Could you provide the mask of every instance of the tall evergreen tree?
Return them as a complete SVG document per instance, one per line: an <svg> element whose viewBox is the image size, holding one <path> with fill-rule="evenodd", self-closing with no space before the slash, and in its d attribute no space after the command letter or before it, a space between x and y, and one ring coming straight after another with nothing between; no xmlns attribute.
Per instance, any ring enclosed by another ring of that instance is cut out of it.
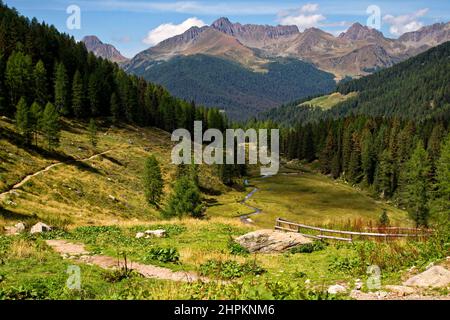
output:
<svg viewBox="0 0 450 320"><path fill-rule="evenodd" d="M42 122L41 129L48 144L49 151L59 146L60 138L60 133L59 114L57 110L53 104L49 102L46 106L43 113L42 118Z"/></svg>
<svg viewBox="0 0 450 320"><path fill-rule="evenodd" d="M6 84L9 90L10 101L12 106L16 105L21 97L25 98L29 97L29 90L31 83L32 68L32 64L31 57L27 55L20 51L12 53L8 59L6 67L5 76Z"/></svg>
<svg viewBox="0 0 450 320"><path fill-rule="evenodd" d="M154 155L152 155L147 158L145 165L143 179L145 195L147 200L149 204L158 207L163 193L163 181L160 166L158 161Z"/></svg>
<svg viewBox="0 0 450 320"><path fill-rule="evenodd" d="M86 112L83 107L83 101L84 103L83 96L84 98L83 84L83 80L80 72L77 70L74 75L73 81L72 84L72 107L74 114L77 118L81 118L86 117Z"/></svg>
<svg viewBox="0 0 450 320"><path fill-rule="evenodd" d="M55 102L55 106L59 113L66 116L70 114L69 99L68 100L69 94L69 83L66 69L63 63L56 64L55 79L54 90Z"/></svg>
<svg viewBox="0 0 450 320"><path fill-rule="evenodd" d="M94 118L93 120L91 117L88 128L89 135L89 139L93 148L97 148L96 147L98 143L97 128Z"/></svg>
<svg viewBox="0 0 450 320"><path fill-rule="evenodd" d="M34 102L30 108L30 119L32 131L34 135L35 146L36 145L37 147L38 136L41 129L42 121L42 116L43 110L40 104L36 102Z"/></svg>
<svg viewBox="0 0 450 320"><path fill-rule="evenodd" d="M405 169L403 172L403 184L402 199L411 217L415 222L417 226L428 226L429 208L429 195L430 187L429 183L431 167L429 163L428 155L421 142L419 142L414 150L410 159L405 164Z"/></svg>
<svg viewBox="0 0 450 320"><path fill-rule="evenodd" d="M39 60L37 64L35 65L33 73L34 85L34 94L35 100L38 104L42 106L46 104L49 100L48 87L47 73L43 61Z"/></svg>
<svg viewBox="0 0 450 320"><path fill-rule="evenodd" d="M187 176L183 176L176 181L172 192L169 199L166 207L163 212L163 216L168 218L173 217L177 217L181 218L182 216L187 215L198 218L203 215L203 207L201 199L201 195L198 186Z"/></svg>
<svg viewBox="0 0 450 320"><path fill-rule="evenodd" d="M32 132L32 128L30 116L30 111L29 106L28 106L24 97L22 97L19 101L16 108L16 124L18 129L20 133L23 137L26 144L30 143Z"/></svg>
<svg viewBox="0 0 450 320"><path fill-rule="evenodd" d="M440 156L437 162L436 177L436 193L433 200L433 215L439 226L449 229L450 225L450 133L444 141L441 149Z"/></svg>
<svg viewBox="0 0 450 320"><path fill-rule="evenodd" d="M121 116L120 107L117 97L116 93L112 93L110 101L110 110L112 118L113 123L118 123L120 119Z"/></svg>

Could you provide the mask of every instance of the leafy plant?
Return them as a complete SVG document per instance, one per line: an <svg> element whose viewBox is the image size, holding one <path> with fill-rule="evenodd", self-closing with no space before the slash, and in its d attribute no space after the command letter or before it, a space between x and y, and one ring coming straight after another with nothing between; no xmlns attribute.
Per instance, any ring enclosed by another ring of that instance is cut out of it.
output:
<svg viewBox="0 0 450 320"><path fill-rule="evenodd" d="M236 242L230 237L229 241L228 242L228 249L230 254L235 255L241 255L245 256L249 254L249 253L248 249L247 249Z"/></svg>
<svg viewBox="0 0 450 320"><path fill-rule="evenodd" d="M326 242L319 240L320 241L315 241L312 243L302 244L298 246L294 247L289 250L289 253L295 254L298 253L310 253L323 250L327 246Z"/></svg>
<svg viewBox="0 0 450 320"><path fill-rule="evenodd" d="M151 248L148 254L145 258L146 261L158 261L164 263L178 263L180 258L180 254L176 248L171 248L153 247L155 248Z"/></svg>

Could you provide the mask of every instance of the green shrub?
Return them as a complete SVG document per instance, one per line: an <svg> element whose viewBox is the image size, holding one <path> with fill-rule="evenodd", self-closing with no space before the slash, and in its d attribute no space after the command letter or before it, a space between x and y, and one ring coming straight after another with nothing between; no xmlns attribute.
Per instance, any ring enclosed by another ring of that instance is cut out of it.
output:
<svg viewBox="0 0 450 320"><path fill-rule="evenodd" d="M298 246L294 247L289 250L289 253L295 254L298 253L310 253L323 250L327 246L326 242L319 240L320 241L315 241L312 243L302 244Z"/></svg>
<svg viewBox="0 0 450 320"><path fill-rule="evenodd" d="M355 272L359 272L361 264L361 263L360 259L356 256L333 256L328 268L330 272L340 272L348 274L354 274Z"/></svg>
<svg viewBox="0 0 450 320"><path fill-rule="evenodd" d="M228 242L228 249L230 254L235 255L242 255L244 256L249 254L249 252L246 248L242 246L231 238L230 238Z"/></svg>
<svg viewBox="0 0 450 320"><path fill-rule="evenodd" d="M155 248L151 248L147 256L145 257L145 261L158 261L164 263L178 263L180 258L180 254L176 248L171 248L153 247Z"/></svg>

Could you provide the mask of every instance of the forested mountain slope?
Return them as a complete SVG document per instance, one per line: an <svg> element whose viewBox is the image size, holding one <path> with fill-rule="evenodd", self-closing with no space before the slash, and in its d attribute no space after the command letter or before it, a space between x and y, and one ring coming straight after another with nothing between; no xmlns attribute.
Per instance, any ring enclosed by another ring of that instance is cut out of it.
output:
<svg viewBox="0 0 450 320"><path fill-rule="evenodd" d="M335 84L333 75L319 70L310 64L295 59L280 59L276 62L272 62L266 65L268 72L254 72L234 62L220 58L206 55L195 55L183 57L177 57L165 62L160 62L151 67L150 71L144 68L133 71L138 75L162 85L175 95L204 105L213 106L225 109L227 116L235 120L243 120L260 112L297 98L317 94L326 93L334 88Z"/></svg>
<svg viewBox="0 0 450 320"><path fill-rule="evenodd" d="M390 68L379 71L374 74L360 79L342 82L337 86L336 91L342 94L357 93L354 97L338 104L326 111L303 104L310 98L294 102L268 112L261 117L264 119L268 118L281 123L290 124L298 122L309 122L332 117L340 118L355 114L379 117L396 117L404 119L421 120L428 118L448 118L450 113L450 41Z"/></svg>
<svg viewBox="0 0 450 320"><path fill-rule="evenodd" d="M77 118L111 117L113 121L124 121L144 126L154 126L170 131L176 128L191 128L194 119L203 120L210 118L220 119L218 126L222 126L226 122L216 110L207 110L171 96L163 87L149 83L142 78L128 75L115 64L89 53L84 44L65 34L61 34L56 28L22 16L14 9L10 9L0 1L0 113L11 117L15 114L18 103L23 97L24 115L34 102L39 106L34 109L43 109L49 102L63 116Z"/></svg>

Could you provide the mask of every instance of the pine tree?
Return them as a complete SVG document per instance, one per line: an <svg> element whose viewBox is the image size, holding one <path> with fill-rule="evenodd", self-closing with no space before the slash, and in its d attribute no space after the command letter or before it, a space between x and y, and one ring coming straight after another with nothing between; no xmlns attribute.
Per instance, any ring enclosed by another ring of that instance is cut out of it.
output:
<svg viewBox="0 0 450 320"><path fill-rule="evenodd" d="M56 67L55 78L54 91L55 101L55 105L59 113L66 116L70 114L70 111L68 99L68 95L69 91L68 90L69 86L67 72L65 67L63 63L59 63Z"/></svg>
<svg viewBox="0 0 450 320"><path fill-rule="evenodd" d="M381 215L380 216L379 221L379 225L382 227L388 227L390 223L390 219L389 218L386 210L384 208L383 211Z"/></svg>
<svg viewBox="0 0 450 320"><path fill-rule="evenodd" d="M33 72L34 84L34 94L35 100L38 104L42 106L46 104L49 100L48 90L47 73L44 64L40 59L37 64L36 64Z"/></svg>
<svg viewBox="0 0 450 320"><path fill-rule="evenodd" d="M58 111L52 103L47 103L42 116L42 122L41 129L48 144L49 151L55 148L59 146L60 128Z"/></svg>
<svg viewBox="0 0 450 320"><path fill-rule="evenodd" d="M91 74L89 78L88 89L88 94L92 116L98 116L100 113L100 101L99 86L98 81L95 74Z"/></svg>
<svg viewBox="0 0 450 320"><path fill-rule="evenodd" d="M144 170L144 174L143 179L145 195L148 203L154 206L158 207L163 193L163 181L160 166L158 161L154 155L151 155L146 161Z"/></svg>
<svg viewBox="0 0 450 320"><path fill-rule="evenodd" d="M373 138L371 132L367 129L363 134L361 141L361 165L364 176L364 180L367 185L372 185L374 179L375 169L375 153L373 149L374 148L373 143Z"/></svg>
<svg viewBox="0 0 450 320"><path fill-rule="evenodd" d="M112 122L116 124L117 123L119 122L121 113L120 112L120 108L117 97L116 93L112 93L110 101L110 110L112 118Z"/></svg>
<svg viewBox="0 0 450 320"><path fill-rule="evenodd" d="M429 163L428 155L421 142L419 142L414 150L410 159L405 164L405 169L403 173L402 183L403 187L402 195L402 199L411 217L415 222L417 226L428 226L429 206L429 191L430 187L429 183L431 167Z"/></svg>
<svg viewBox="0 0 450 320"><path fill-rule="evenodd" d="M89 135L89 139L93 148L97 148L96 147L98 143L97 128L94 118L93 120L91 117L88 128Z"/></svg>
<svg viewBox="0 0 450 320"><path fill-rule="evenodd" d="M203 215L203 207L201 199L201 195L198 186L187 176L183 176L176 181L171 195L169 199L166 207L163 212L163 216L168 218L173 217L177 217L181 218L182 216L187 215L198 218Z"/></svg>
<svg viewBox="0 0 450 320"><path fill-rule="evenodd" d="M388 198L392 196L393 190L394 165L394 161L391 153L389 149L385 149L380 155L378 161L378 165L375 172L375 182L374 182L376 190L381 193L381 198Z"/></svg>
<svg viewBox="0 0 450 320"><path fill-rule="evenodd" d="M6 88L4 82L4 75L6 66L4 58L4 54L0 51L0 114L7 114L8 111L8 107L6 93Z"/></svg>
<svg viewBox="0 0 450 320"><path fill-rule="evenodd" d="M30 116L30 111L29 106L28 106L24 97L22 97L19 101L16 108L16 123L19 133L24 137L24 141L27 145L30 142L32 133L32 128Z"/></svg>
<svg viewBox="0 0 450 320"><path fill-rule="evenodd" d="M358 183L360 182L362 177L361 162L361 150L359 138L356 132L353 134L352 143L352 149L349 162L348 169L348 175L347 175L349 179L352 183Z"/></svg>
<svg viewBox="0 0 450 320"><path fill-rule="evenodd" d="M34 102L30 108L30 118L32 131L34 135L35 146L36 145L37 147L38 135L41 129L42 121L42 116L43 112L42 108L40 104L36 102Z"/></svg>
<svg viewBox="0 0 450 320"><path fill-rule="evenodd" d="M77 118L81 118L86 116L85 112L83 108L83 98L84 94L83 89L83 81L81 75L81 73L77 70L74 75L73 81L72 84L72 107L74 114Z"/></svg>
<svg viewBox="0 0 450 320"><path fill-rule="evenodd" d="M25 97L25 98L29 96L29 90L31 83L32 68L32 64L31 57L19 51L17 52L13 52L8 59L6 67L5 76L5 80L6 84L9 89L9 94L11 101L11 105L13 106L17 105L18 102L21 97Z"/></svg>
<svg viewBox="0 0 450 320"><path fill-rule="evenodd" d="M442 144L440 156L437 162L436 177L436 193L433 200L433 213L434 219L437 225L442 228L447 228L447 231L450 226L450 133Z"/></svg>

